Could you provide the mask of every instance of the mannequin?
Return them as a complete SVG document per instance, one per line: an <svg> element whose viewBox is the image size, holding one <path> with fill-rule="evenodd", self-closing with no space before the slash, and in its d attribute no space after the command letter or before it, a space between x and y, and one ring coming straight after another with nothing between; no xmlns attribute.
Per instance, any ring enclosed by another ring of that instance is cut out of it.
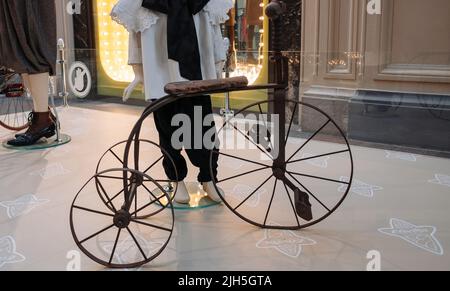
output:
<svg viewBox="0 0 450 291"><path fill-rule="evenodd" d="M124 91L123 100L127 101L136 86L142 84L144 88L146 101L151 101L165 96L164 87L167 83L194 80L217 79L221 74L226 56L226 50L219 25L228 19L227 13L233 6L233 0L189 0L185 1L173 0L120 0L113 9L111 15L114 20L124 26L129 32L129 57L128 62L132 67L136 77ZM171 143L172 134L180 127L171 125L172 117L177 114L184 114L194 120L194 107L201 108L203 117L212 114L212 106L210 96L196 96L189 98L183 98L166 106L155 113L155 123L159 133L161 147L165 149L173 159L177 169L177 174L168 159L163 159L163 165L167 176L173 181L178 176L178 190L175 199L178 203L189 203L190 198L184 180L187 175L187 166L180 149L175 149ZM222 202L212 182L216 177L211 177L209 166L210 151L213 147L203 145L201 149L185 150L192 164L200 169L198 180L209 197L216 202ZM217 160L213 160L213 173L217 174ZM203 126L203 134L215 125L210 126ZM194 148L190 145L184 144L184 148Z"/></svg>
<svg viewBox="0 0 450 291"><path fill-rule="evenodd" d="M29 128L25 133L16 135L15 139L8 141L9 146L25 146L34 144L43 137L48 138L56 134L56 118L51 114L48 104L48 89L49 75L55 73L56 59L57 55L56 48L56 16L54 0L44 0L36 1L18 0L12 1L0 0L0 34L2 38L0 44L0 65L9 68L22 75L25 87L29 89L33 98L34 107L29 117Z"/></svg>

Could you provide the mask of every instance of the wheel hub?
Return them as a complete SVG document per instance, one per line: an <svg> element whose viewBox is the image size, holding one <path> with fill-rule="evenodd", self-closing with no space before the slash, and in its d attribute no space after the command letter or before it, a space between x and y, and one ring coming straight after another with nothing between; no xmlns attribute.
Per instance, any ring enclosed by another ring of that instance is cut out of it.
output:
<svg viewBox="0 0 450 291"><path fill-rule="evenodd" d="M274 167L273 170L274 177L280 180L283 180L285 178L285 174L286 170L283 168L278 167Z"/></svg>
<svg viewBox="0 0 450 291"><path fill-rule="evenodd" d="M137 187L142 186L142 185L144 181L144 177L141 175L139 175L133 174L131 178L131 180L132 184L136 184Z"/></svg>
<svg viewBox="0 0 450 291"><path fill-rule="evenodd" d="M121 229L128 227L131 221L131 214L128 212L124 210L119 210L115 215L113 221L115 226Z"/></svg>

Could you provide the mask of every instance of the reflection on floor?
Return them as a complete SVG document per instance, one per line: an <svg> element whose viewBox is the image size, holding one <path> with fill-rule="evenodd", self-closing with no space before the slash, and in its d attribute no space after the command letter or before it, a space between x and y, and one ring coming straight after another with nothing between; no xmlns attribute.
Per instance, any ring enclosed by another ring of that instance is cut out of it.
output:
<svg viewBox="0 0 450 291"><path fill-rule="evenodd" d="M450 270L450 232L448 207L450 203L450 161L446 159L359 147L353 147L355 162L355 179L349 195L337 212L321 223L302 231L261 230L242 221L223 205L195 211L176 211L174 233L166 250L155 260L139 270L367 270L379 254L382 270ZM73 141L65 146L47 150L23 152L0 149L0 270L69 270L80 253L71 236L69 225L69 210L76 193L94 173L99 159L110 146L126 138L138 115L77 108L70 108L62 112L63 131L72 136ZM264 213L267 206L264 197L272 193L272 184L260 189L247 203L248 208L257 213ZM225 189L232 198L252 191L252 181L244 180ZM333 167L332 161L325 157L308 161L304 169L319 171ZM81 254L81 270L104 270L100 266ZM222 172L239 172L240 164L221 160ZM157 136L153 126L147 125L143 134L147 139ZM117 246L119 253L134 242L128 237ZM330 184L336 194L346 190L340 184ZM156 242L144 246L146 252L161 246ZM4 140L13 133L0 129L0 138ZM194 169L189 172L189 181L195 181L197 173ZM316 154L310 151L299 153L299 159ZM103 251L109 252L112 245L102 244ZM336 179L344 181L349 177L337 174ZM269 217L272 224L282 223L274 217ZM144 244L144 237L136 239Z"/></svg>

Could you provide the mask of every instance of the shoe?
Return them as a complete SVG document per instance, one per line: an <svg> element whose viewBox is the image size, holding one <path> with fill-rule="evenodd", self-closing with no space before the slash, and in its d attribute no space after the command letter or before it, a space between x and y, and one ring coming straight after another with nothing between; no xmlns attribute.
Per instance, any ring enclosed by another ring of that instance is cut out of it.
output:
<svg viewBox="0 0 450 291"><path fill-rule="evenodd" d="M297 188L294 191L295 208L298 215L298 216L307 221L311 221L313 218L311 205L308 194L304 192Z"/></svg>
<svg viewBox="0 0 450 291"><path fill-rule="evenodd" d="M190 196L188 190L184 181L180 181L182 182L178 182L177 191L175 196L175 200L177 203L184 204L189 204L190 200Z"/></svg>
<svg viewBox="0 0 450 291"><path fill-rule="evenodd" d="M202 183L203 189L208 195L209 198L214 201L218 203L224 202L223 201L221 197L221 196L224 197L225 195L224 191L222 189L218 188L220 195L217 192L216 187L215 187L213 182L212 181L210 182L206 182Z"/></svg>
<svg viewBox="0 0 450 291"><path fill-rule="evenodd" d="M14 139L7 142L8 145L17 147L28 146L32 145L39 141L42 138L50 138L56 134L56 127L55 123L50 116L49 112L41 112L43 113L35 112L31 112L29 116L29 126L28 130L24 133L19 135Z"/></svg>
<svg viewBox="0 0 450 291"><path fill-rule="evenodd" d="M57 120L56 116L54 115L50 109L49 107L49 116L52 121L56 124ZM34 112L31 112L28 117L29 123L32 118L32 114L34 114ZM18 138L18 137L23 135L27 133L19 133L14 136L17 138Z"/></svg>

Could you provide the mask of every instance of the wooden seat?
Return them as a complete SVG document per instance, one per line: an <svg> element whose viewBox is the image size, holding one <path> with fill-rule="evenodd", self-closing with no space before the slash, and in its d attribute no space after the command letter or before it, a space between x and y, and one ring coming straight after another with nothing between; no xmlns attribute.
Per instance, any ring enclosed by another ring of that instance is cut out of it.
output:
<svg viewBox="0 0 450 291"><path fill-rule="evenodd" d="M211 80L190 81L182 82L176 82L167 84L164 89L167 94L174 95L199 94L205 93L213 91L226 91L231 89L235 89L242 88L248 86L248 79L243 76L237 77L223 79Z"/></svg>

